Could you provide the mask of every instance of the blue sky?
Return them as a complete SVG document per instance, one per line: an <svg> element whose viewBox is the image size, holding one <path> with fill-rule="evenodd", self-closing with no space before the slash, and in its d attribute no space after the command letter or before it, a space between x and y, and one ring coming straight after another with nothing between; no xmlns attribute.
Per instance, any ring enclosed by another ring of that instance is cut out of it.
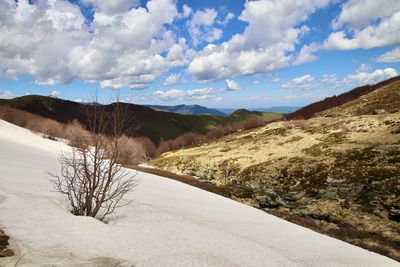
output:
<svg viewBox="0 0 400 267"><path fill-rule="evenodd" d="M289 106L301 106L364 84L371 84L397 75L400 71L400 0L351 0L347 1L329 0L263 0L257 1L225 0L179 1L167 0L77 0L71 1L51 0L23 1L5 0L0 3L0 99L31 94L49 95L77 101L87 101L96 90L102 103L110 102L118 95L122 101L143 104L173 105L182 103L224 108L258 108L282 105Z"/></svg>

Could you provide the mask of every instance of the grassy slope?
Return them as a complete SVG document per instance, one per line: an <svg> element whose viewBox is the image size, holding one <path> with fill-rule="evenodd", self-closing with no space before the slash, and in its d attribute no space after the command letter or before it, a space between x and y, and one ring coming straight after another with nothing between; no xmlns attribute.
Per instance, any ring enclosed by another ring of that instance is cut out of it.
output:
<svg viewBox="0 0 400 267"><path fill-rule="evenodd" d="M131 104L125 104L131 117L135 119L133 121L141 126L139 130L131 134L139 136L146 136L153 140L157 144L161 139L166 140L175 138L180 135L187 132L194 132L204 134L213 128L227 123L244 121L254 113L246 111L239 116L233 116L226 117L203 115L204 116L186 115L171 112L157 111L144 106ZM30 95L7 100L5 99L0 99L0 105L6 105L23 110L48 118L50 118L63 123L70 122L76 119L83 124L86 123L85 118L81 112L85 105L70 101L43 96L34 95ZM266 119L281 117L281 114L270 114L266 116L262 113L256 113ZM111 110L114 106L105 104L104 108Z"/></svg>
<svg viewBox="0 0 400 267"><path fill-rule="evenodd" d="M400 80L392 80L373 92L358 99L348 102L344 105L321 113L309 120L296 122L284 121L269 124L264 127L234 134L202 146L164 154L153 162L155 166L175 173L202 177L223 188L235 188L233 198L256 207L263 208L269 212L287 219L388 256L400 261L400 222L396 214L400 214Z"/></svg>

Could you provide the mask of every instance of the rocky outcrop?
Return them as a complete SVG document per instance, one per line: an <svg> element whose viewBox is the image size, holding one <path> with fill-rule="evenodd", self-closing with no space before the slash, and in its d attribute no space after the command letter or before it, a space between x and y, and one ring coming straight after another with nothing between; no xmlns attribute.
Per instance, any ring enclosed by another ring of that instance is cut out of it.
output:
<svg viewBox="0 0 400 267"><path fill-rule="evenodd" d="M5 231L0 230L0 257L9 257L14 255L13 250L12 252L9 248L8 250L7 247L9 244L8 239L9 241L9 237L3 232Z"/></svg>

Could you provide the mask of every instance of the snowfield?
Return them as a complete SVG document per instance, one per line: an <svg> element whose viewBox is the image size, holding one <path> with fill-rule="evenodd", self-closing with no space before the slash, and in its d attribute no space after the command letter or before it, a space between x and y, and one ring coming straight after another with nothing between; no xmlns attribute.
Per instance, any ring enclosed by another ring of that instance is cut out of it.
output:
<svg viewBox="0 0 400 267"><path fill-rule="evenodd" d="M398 262L335 239L320 234L277 218L266 213L231 200L170 179L138 172L140 183L135 192L129 194L127 198L133 201L131 205L121 208L109 224L105 224L92 218L74 216L68 211L67 203L59 194L52 192L47 171L53 172L59 169L57 158L59 151L69 149L66 144L45 139L27 130L0 120L0 226L11 238L11 248L18 254L10 264L10 258L0 259L0 266L7 264L13 266L19 258L18 266L158 266L313 266L400 266Z"/></svg>

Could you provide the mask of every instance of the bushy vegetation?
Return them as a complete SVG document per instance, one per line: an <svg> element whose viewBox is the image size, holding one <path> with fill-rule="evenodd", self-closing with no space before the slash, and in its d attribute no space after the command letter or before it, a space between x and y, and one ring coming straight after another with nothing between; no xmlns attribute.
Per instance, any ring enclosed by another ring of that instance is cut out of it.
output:
<svg viewBox="0 0 400 267"><path fill-rule="evenodd" d="M232 133L265 125L267 121L256 115L252 115L242 122L233 122L218 126L212 129L205 134L201 134L193 132L185 133L174 139L161 141L157 147L150 138L142 136L136 137L132 137L126 136L127 141L121 153L119 161L125 164L132 164L136 165L147 161L161 154L166 152L204 143L223 137ZM70 145L76 147L80 145L82 136L88 136L90 133L83 125L76 120L70 123L63 123L50 119L25 111L7 106L0 106L0 118L14 124L42 134L47 138L54 140L57 138L68 140Z"/></svg>
<svg viewBox="0 0 400 267"><path fill-rule="evenodd" d="M234 122L219 126L212 129L206 134L204 135L192 132L184 134L176 138L171 140L161 141L156 151L156 154L159 155L166 152L179 149L190 146L197 145L217 139L222 137L239 131L246 130L262 126L268 123L263 119L255 115L253 115L248 117L245 121L241 122Z"/></svg>
<svg viewBox="0 0 400 267"><path fill-rule="evenodd" d="M62 123L21 110L6 106L0 106L0 118L11 123L28 129L35 132L43 134L43 136L52 140L59 138L67 140L70 145L74 147L81 147L85 137L90 136L91 132L87 130L76 120L71 123ZM156 156L156 147L150 139L146 137L131 137L125 136L127 141L122 150L118 160L120 163L129 164L138 164Z"/></svg>

